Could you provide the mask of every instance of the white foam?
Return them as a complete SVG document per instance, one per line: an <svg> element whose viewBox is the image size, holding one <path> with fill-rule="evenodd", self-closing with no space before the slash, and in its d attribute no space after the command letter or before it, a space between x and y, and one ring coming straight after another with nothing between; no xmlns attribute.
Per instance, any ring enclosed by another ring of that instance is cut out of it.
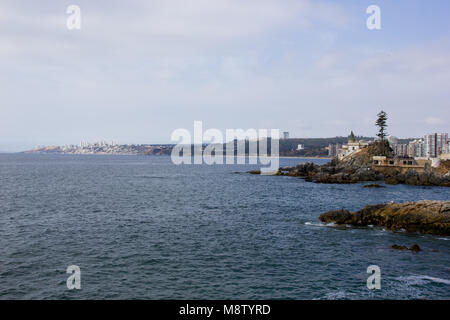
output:
<svg viewBox="0 0 450 320"><path fill-rule="evenodd" d="M401 277L397 278L398 280L405 281L409 284L412 285L416 285L425 284L429 281L437 283L441 283L445 284L450 285L450 280L433 277L425 275L413 275L411 276Z"/></svg>
<svg viewBox="0 0 450 320"><path fill-rule="evenodd" d="M329 223L325 224L321 223L307 222L305 222L305 225L313 226L322 227L332 227L336 225L333 223Z"/></svg>
<svg viewBox="0 0 450 320"><path fill-rule="evenodd" d="M348 298L348 294L343 290L340 290L336 292L332 292L325 294L325 299L330 300L340 300Z"/></svg>

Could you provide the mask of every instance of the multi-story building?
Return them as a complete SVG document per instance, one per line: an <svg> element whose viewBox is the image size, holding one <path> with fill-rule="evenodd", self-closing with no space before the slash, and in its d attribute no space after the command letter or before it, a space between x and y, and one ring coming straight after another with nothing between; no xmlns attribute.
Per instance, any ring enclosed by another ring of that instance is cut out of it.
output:
<svg viewBox="0 0 450 320"><path fill-rule="evenodd" d="M328 156L332 158L336 157L338 154L338 150L342 148L342 145L338 143L336 144L329 144L328 149Z"/></svg>
<svg viewBox="0 0 450 320"><path fill-rule="evenodd" d="M283 139L289 139L289 132L283 132Z"/></svg>
<svg viewBox="0 0 450 320"><path fill-rule="evenodd" d="M404 157L408 156L408 148L409 144L393 144L395 145L391 145L391 146L393 150L395 155L399 156Z"/></svg>
<svg viewBox="0 0 450 320"><path fill-rule="evenodd" d="M407 155L411 157L425 157L424 142L422 139L417 139L419 140L414 140L410 142L409 142L408 146Z"/></svg>
<svg viewBox="0 0 450 320"><path fill-rule="evenodd" d="M433 158L437 157L441 154L446 153L448 153L448 134L446 133L436 133L432 134L426 135L424 137L424 142L425 156L428 157L433 157Z"/></svg>
<svg viewBox="0 0 450 320"><path fill-rule="evenodd" d="M440 134L442 135L441 137L442 141L440 143L441 145L441 149L439 154L445 154L450 152L449 143L450 145L450 140L448 138L448 133L444 133L446 134Z"/></svg>

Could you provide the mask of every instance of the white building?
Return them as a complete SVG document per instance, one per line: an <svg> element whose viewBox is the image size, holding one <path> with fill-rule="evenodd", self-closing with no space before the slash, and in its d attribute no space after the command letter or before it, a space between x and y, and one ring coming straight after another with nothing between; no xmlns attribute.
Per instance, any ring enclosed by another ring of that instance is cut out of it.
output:
<svg viewBox="0 0 450 320"><path fill-rule="evenodd" d="M408 148L408 153L407 151L408 156L416 158L417 157L425 157L424 142L424 140L420 139L416 140L414 140L410 142L409 141Z"/></svg>
<svg viewBox="0 0 450 320"><path fill-rule="evenodd" d="M432 134L429 134L424 136L424 146L425 156L434 158L439 156L439 155L444 153L448 153L449 146L448 141L448 134L446 133L436 133Z"/></svg>
<svg viewBox="0 0 450 320"><path fill-rule="evenodd" d="M352 131L350 135L348 138L348 143L343 145L342 146L342 147L337 150L337 156L339 160L340 160L357 152L363 148L367 147L369 145L369 141L367 141L361 140L357 141Z"/></svg>

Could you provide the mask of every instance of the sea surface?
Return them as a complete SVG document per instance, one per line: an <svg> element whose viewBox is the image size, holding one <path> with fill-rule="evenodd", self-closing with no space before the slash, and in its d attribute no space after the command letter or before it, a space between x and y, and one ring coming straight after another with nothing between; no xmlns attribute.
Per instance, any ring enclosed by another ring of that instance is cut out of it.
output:
<svg viewBox="0 0 450 320"><path fill-rule="evenodd" d="M450 238L446 237L386 231L381 228L340 228L319 223L318 216L325 211L343 208L356 211L366 205L392 201L398 202L425 199L450 200L450 188L391 185L377 189L362 188L364 184L344 185L315 184L291 177L249 175L246 171L260 167L255 165L173 165L169 156L44 155L32 154L0 154L0 299L450 299ZM378 265L381 270L381 290L369 290L366 285L368 265ZM68 290L66 268L75 264L81 268L81 290ZM398 251L389 248L394 244L409 246L416 243L424 250L418 253ZM281 159L281 166L310 161L323 164L328 160Z"/></svg>

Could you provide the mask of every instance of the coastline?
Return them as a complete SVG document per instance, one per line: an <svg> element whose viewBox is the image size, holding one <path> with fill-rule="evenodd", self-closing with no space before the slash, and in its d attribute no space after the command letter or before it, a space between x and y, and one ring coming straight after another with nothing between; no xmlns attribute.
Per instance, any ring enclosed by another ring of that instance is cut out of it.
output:
<svg viewBox="0 0 450 320"><path fill-rule="evenodd" d="M331 160L333 158L331 157L324 157L316 156L318 157L308 156L279 156L279 158L288 159L308 159L312 160L317 159Z"/></svg>
<svg viewBox="0 0 450 320"><path fill-rule="evenodd" d="M100 152L92 153L74 153L52 152L35 152L23 151L21 152L15 152L15 154L46 154L69 155L136 155L140 156L144 155L147 156L151 155L164 156L172 156L169 154L150 154L128 153L104 153ZM306 156L278 156L278 158L283 159L305 159L312 160L316 159L329 160L333 159L330 157L324 157L316 156L318 157ZM229 156L225 155L224 157L234 157L257 158L261 156L250 155L252 156L247 155L243 156ZM273 157L267 156L271 159Z"/></svg>

